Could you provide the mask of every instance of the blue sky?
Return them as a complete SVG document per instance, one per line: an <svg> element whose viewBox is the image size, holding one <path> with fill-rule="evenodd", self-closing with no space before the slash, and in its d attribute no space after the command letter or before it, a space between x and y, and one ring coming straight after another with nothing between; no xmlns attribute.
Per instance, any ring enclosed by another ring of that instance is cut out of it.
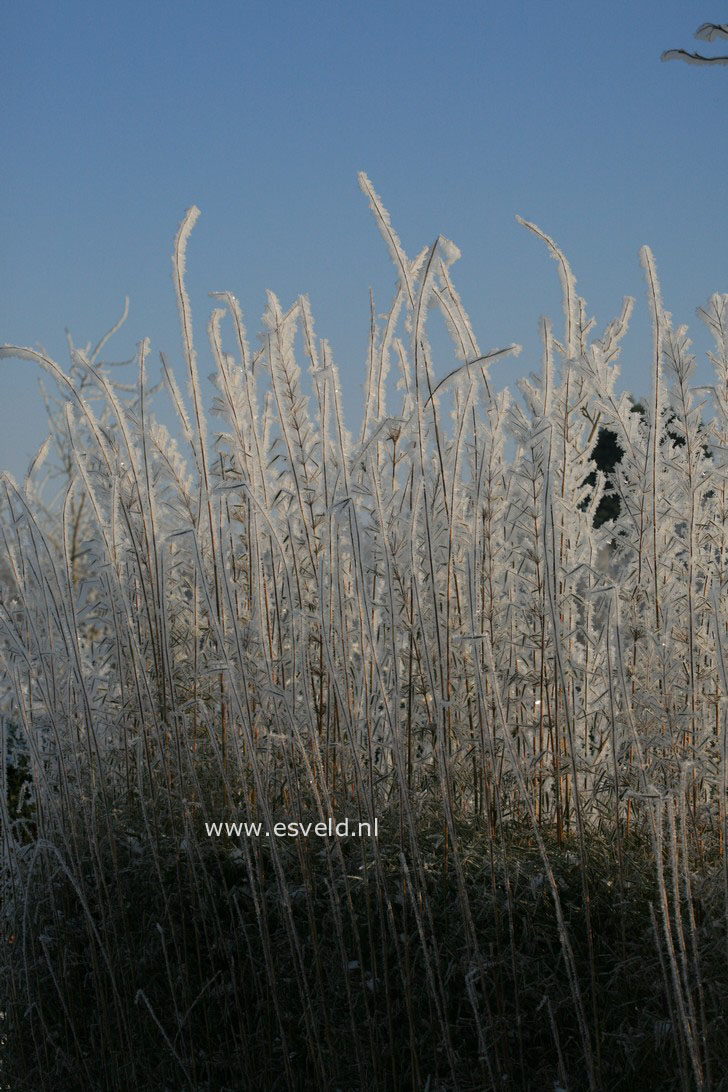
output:
<svg viewBox="0 0 728 1092"><path fill-rule="evenodd" d="M538 316L560 317L556 269L540 242L515 223L514 213L535 221L564 248L588 304L601 326L618 311L624 293L638 296L638 309L622 355L624 385L638 394L646 389L649 335L638 249L647 242L655 254L666 307L691 327L700 356L709 344L693 315L713 291L728 292L728 69L659 62L664 48L694 47L693 31L703 21L725 17L701 1L583 2L496 0L406 3L365 0L199 3L5 0L0 18L3 43L0 304L0 342L42 346L66 367L66 327L77 344L98 340L130 297L130 319L108 348L109 358L129 358L144 335L182 370L169 258L176 228L186 207L194 203L203 211L188 246L188 283L204 372L209 291L228 289L239 297L253 341L268 287L287 305L302 291L310 296L318 334L329 339L342 375L345 408L353 427L360 411L371 285L380 311L390 302L395 275L355 179L358 169L369 173L410 256L441 233L455 241L464 255L452 272L483 348L519 340L525 353L496 372L501 384L538 366ZM32 365L1 361L0 465L19 476L45 434L43 410Z"/></svg>

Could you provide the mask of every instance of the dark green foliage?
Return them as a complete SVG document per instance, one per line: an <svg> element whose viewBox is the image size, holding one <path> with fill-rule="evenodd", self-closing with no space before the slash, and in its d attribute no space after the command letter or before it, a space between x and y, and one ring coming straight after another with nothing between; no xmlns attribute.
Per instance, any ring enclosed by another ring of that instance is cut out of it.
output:
<svg viewBox="0 0 728 1092"><path fill-rule="evenodd" d="M616 433L609 428L601 427L598 433L598 438L591 456L597 469L606 475L608 484L594 515L594 525L596 529L606 522L618 518L620 511L619 497L609 487L610 476L618 465L624 453ZM682 447L685 443L685 437L671 430L668 423L666 434L674 447ZM631 411L644 415L644 405L638 401L633 403ZM587 484L596 485L596 473L592 472L586 479ZM704 448L705 457L710 457L710 450L706 444Z"/></svg>
<svg viewBox="0 0 728 1092"><path fill-rule="evenodd" d="M597 442L592 453L592 458L598 470L609 476L622 458L623 450L618 442L617 435L610 429L603 427L599 429ZM594 526L598 527L609 520L616 519L619 514L620 506L619 499L614 492L606 489L594 514ZM589 485L596 485L596 472L592 472L586 480Z"/></svg>
<svg viewBox="0 0 728 1092"><path fill-rule="evenodd" d="M33 815L33 807L29 793L31 785L31 772L27 755L17 750L17 731L13 725L3 727L7 734L6 748L9 752L5 772L6 800L8 816L11 823L30 823Z"/></svg>

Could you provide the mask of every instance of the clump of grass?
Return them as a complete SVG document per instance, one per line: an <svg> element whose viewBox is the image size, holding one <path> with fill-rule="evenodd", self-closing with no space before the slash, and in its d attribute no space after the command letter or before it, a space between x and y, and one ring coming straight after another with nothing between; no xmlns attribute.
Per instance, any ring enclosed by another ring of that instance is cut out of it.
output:
<svg viewBox="0 0 728 1092"><path fill-rule="evenodd" d="M2 910L8 942L2 948L12 1078L19 1089L430 1088L719 1088L725 1058L726 829L725 484L728 414L728 297L715 295L702 315L715 337L715 418L706 422L689 384L693 368L686 331L663 310L652 255L643 254L654 333L651 401L640 416L615 389L618 354L633 302L596 338L567 261L552 239L528 223L558 263L564 298L564 334L543 321L543 363L515 400L493 391L488 367L517 346L482 351L451 279L457 248L442 238L410 260L368 178L361 181L399 280L386 317L372 316L363 423L356 440L344 428L336 365L303 297L287 309L269 292L257 350L250 349L239 302L222 293L207 326L221 428L214 438L204 411L190 307L184 285L186 244L198 211L187 212L177 236L172 262L190 407L165 356L162 370L185 452L151 414L147 341L139 343L135 386L117 386L96 350L74 348L69 372L36 350L6 345L0 353L40 364L58 382L64 405L51 416L65 484L55 501L42 483L44 448L21 487L2 477L2 531L7 560L0 602L1 698L14 760L2 763ZM210 821L327 820L331 816L380 823L379 839L209 838ZM439 309L453 338L454 360L435 363L426 332L430 310ZM606 480L592 458L601 428L612 430L623 455ZM608 490L620 500L616 520L594 520Z"/></svg>

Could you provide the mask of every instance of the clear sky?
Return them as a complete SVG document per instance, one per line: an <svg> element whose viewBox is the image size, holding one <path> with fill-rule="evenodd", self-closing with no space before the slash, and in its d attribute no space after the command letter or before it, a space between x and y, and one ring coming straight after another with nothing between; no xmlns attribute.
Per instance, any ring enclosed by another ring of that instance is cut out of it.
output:
<svg viewBox="0 0 728 1092"><path fill-rule="evenodd" d="M329 338L339 367L350 424L358 424L367 336L369 286L381 311L390 303L395 274L355 180L360 168L369 173L410 256L441 233L458 243L463 255L452 274L483 348L520 341L525 354L494 373L503 383L538 366L538 316L560 317L556 268L539 241L514 222L515 212L538 223L566 252L591 312L601 325L618 312L623 294L637 295L639 308L623 352L623 385L639 394L646 390L649 332L638 251L643 242L653 247L667 309L691 327L699 354L709 345L694 315L713 291L728 292L728 69L659 62L664 48L697 47L691 35L700 23L727 17L701 0L587 0L495 0L404 3L397 0L219 0L215 2L5 0L0 16L3 51L0 193L0 342L42 346L66 367L66 327L77 344L98 340L130 297L130 319L108 348L109 358L129 358L144 335L182 369L169 257L179 219L193 202L203 210L188 247L188 281L203 372L208 373L205 332L210 290L229 290L239 297L253 342L268 287L287 305L302 291L310 296L318 334ZM46 433L34 366L1 360L0 465L19 476Z"/></svg>

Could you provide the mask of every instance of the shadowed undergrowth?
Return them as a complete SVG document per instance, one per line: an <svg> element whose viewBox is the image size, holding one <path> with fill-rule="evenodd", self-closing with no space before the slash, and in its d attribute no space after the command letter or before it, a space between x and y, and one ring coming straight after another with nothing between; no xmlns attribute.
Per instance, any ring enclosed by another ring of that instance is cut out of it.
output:
<svg viewBox="0 0 728 1092"><path fill-rule="evenodd" d="M140 852L141 838L127 832L97 861L82 862L83 900L53 854L39 850L29 883L32 913L11 949L16 981L31 973L31 992L12 999L26 1014L14 1027L15 1088L34 1090L48 1072L63 1089L425 1088L454 1089L588 1087L580 1033L562 954L562 942L541 858L524 830L496 851L482 831L462 829L462 870L480 954L474 961L452 866L448 866L440 829L420 829L423 878L414 888L412 861L400 860L397 828L380 835L380 860L375 864L371 844L349 842L336 863L331 850L303 840L281 851L288 907L284 907L270 852L258 842L248 856L239 841L211 842L199 858L162 835L158 872ZM586 933L577 845L549 842L549 853L578 974L586 984L593 963L599 1026L601 1080L607 1089L680 1088L681 1050L659 916L659 897L648 846L627 845L621 866L610 847L597 844L587 860L591 902L592 951ZM701 872L689 908L684 896L671 908L672 918L694 912L696 955L688 987L702 990L701 1030L718 1079L727 1061L725 930L721 884L714 864Z"/></svg>

